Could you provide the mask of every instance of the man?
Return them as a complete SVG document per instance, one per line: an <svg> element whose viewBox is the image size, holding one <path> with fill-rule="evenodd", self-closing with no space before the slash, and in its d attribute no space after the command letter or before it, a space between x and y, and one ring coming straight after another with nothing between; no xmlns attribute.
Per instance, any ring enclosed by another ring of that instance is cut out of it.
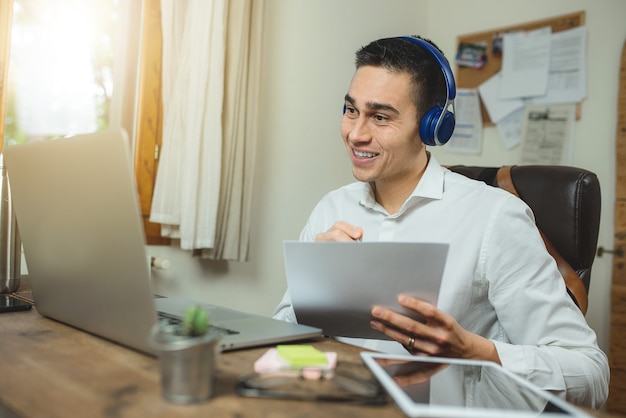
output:
<svg viewBox="0 0 626 418"><path fill-rule="evenodd" d="M377 40L360 49L356 55L356 70L345 98L345 110L340 131L358 181L327 194L315 208L299 238L305 241L415 241L448 243L450 247L437 307L407 295L398 295L398 303L427 319L422 323L380 306L373 306L371 327L398 342L415 354L495 361L542 388L557 394L576 404L598 409L605 402L608 391L609 370L606 355L598 348L595 334L567 293L555 263L546 250L534 222L533 214L523 201L507 192L464 177L441 167L424 145L444 143L452 133L454 120L447 108L455 93L454 81L446 60L435 45L423 39L402 37ZM295 321L288 291L275 313L276 318Z"/></svg>

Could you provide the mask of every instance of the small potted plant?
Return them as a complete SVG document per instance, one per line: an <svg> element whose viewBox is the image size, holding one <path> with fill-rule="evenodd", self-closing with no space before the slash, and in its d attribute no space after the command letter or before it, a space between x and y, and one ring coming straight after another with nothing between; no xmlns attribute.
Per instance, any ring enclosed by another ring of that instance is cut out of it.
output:
<svg viewBox="0 0 626 418"><path fill-rule="evenodd" d="M173 324L167 321L160 321L153 327L150 337L150 342L159 357L161 376L161 389L163 398L174 403L188 403L199 402L209 399L214 393L214 386L216 371L216 359L219 352L219 343L222 336L221 332L209 326L209 318L207 313L201 306L189 306L181 323Z"/></svg>

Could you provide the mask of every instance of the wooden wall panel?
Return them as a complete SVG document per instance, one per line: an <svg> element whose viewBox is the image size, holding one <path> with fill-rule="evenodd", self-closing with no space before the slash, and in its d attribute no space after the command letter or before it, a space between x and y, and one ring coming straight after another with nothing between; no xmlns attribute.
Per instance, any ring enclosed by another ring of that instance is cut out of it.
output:
<svg viewBox="0 0 626 418"><path fill-rule="evenodd" d="M611 314L610 335L609 362L611 369L610 393L607 405L607 411L626 415L626 257L624 253L626 249L626 41L622 51L620 74L618 108L618 121L616 137L616 181L615 228L614 249L622 249L622 252L613 252L613 273L611 293Z"/></svg>
<svg viewBox="0 0 626 418"><path fill-rule="evenodd" d="M611 367L614 367L626 370L626 356L623 355L626 351L626 286L612 286L611 295L611 303L613 308L611 316L611 335L615 337L612 339L610 349ZM626 392L623 394L626 396Z"/></svg>
<svg viewBox="0 0 626 418"><path fill-rule="evenodd" d="M608 401L607 402L607 412L614 414L620 414L617 416L626 416L626 369L611 369L611 383Z"/></svg>
<svg viewBox="0 0 626 418"><path fill-rule="evenodd" d="M624 251L626 251L626 198L624 199L616 199L615 208L615 227L614 248L620 248ZM613 264L612 281L613 285L622 286L626 286L626 258L618 253L613 253Z"/></svg>

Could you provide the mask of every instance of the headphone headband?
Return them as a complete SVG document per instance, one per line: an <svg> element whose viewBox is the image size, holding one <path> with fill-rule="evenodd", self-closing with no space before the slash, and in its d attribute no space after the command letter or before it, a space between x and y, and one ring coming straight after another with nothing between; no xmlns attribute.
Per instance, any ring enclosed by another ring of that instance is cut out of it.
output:
<svg viewBox="0 0 626 418"><path fill-rule="evenodd" d="M429 42L420 38L407 36L402 36L397 39L402 39L410 42L420 47L428 52L434 57L443 73L446 85L446 104L442 107L438 106L426 112L420 123L420 135L424 143L428 145L444 145L450 138L454 130L455 121L454 118L454 100L456 96L456 85L452 71L447 61L440 51L435 46ZM452 105L452 112L447 110Z"/></svg>
<svg viewBox="0 0 626 418"><path fill-rule="evenodd" d="M448 62L438 49L430 43L420 38L407 36L401 36L400 39L404 39L417 45L428 51L435 59L438 63L444 75L447 91L447 99L452 100L456 98L456 88L454 76Z"/></svg>

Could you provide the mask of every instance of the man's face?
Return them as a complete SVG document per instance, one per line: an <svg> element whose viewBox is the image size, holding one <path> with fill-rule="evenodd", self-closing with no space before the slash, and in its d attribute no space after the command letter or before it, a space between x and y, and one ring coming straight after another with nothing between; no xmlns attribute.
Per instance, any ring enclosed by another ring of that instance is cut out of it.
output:
<svg viewBox="0 0 626 418"><path fill-rule="evenodd" d="M416 107L410 98L411 87L409 74L403 73L392 73L380 67L364 66L356 71L346 96L346 110L342 120L341 133L353 167L353 174L356 179L365 182L375 182L377 186L399 185L405 182L413 182L425 166L425 147L420 138Z"/></svg>

